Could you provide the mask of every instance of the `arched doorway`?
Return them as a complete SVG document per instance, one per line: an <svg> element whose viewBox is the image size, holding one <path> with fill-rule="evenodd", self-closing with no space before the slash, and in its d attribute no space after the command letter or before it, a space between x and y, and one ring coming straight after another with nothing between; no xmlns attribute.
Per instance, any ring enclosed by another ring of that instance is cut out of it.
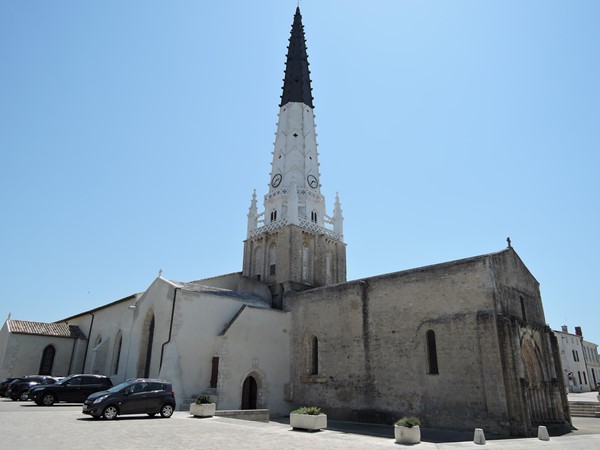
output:
<svg viewBox="0 0 600 450"><path fill-rule="evenodd" d="M51 375L56 351L54 345L49 345L44 348L40 364L39 373L41 375Z"/></svg>
<svg viewBox="0 0 600 450"><path fill-rule="evenodd" d="M257 383L254 377L248 376L245 380L243 384L241 410L253 409L257 409L257 396L258 390Z"/></svg>

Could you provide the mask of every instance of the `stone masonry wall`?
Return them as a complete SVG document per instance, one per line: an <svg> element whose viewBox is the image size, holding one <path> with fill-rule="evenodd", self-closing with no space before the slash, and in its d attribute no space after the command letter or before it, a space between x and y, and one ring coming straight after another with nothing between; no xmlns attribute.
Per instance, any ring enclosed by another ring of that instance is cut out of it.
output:
<svg viewBox="0 0 600 450"><path fill-rule="evenodd" d="M481 426L493 433L510 434L508 397L520 394L507 391L500 352L496 304L498 294L492 259L486 256L370 278L327 288L323 288L287 295L285 307L292 311L291 394L294 404L315 404L323 407L332 418L361 421L390 422L406 414L420 416L424 427L470 430ZM439 374L429 374L427 330L432 330L435 334ZM314 337L318 339L318 374L311 374Z"/></svg>

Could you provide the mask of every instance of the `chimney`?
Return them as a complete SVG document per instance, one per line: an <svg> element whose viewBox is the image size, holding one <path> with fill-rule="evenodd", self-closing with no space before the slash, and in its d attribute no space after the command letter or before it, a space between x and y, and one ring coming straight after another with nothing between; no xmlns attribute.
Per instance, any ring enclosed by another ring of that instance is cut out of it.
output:
<svg viewBox="0 0 600 450"><path fill-rule="evenodd" d="M576 327L575 328L575 334L578 336L582 337L582 330L580 326Z"/></svg>
<svg viewBox="0 0 600 450"><path fill-rule="evenodd" d="M567 333L568 333L568 329L567 325L564 325L561 327L562 331L562 332Z"/></svg>

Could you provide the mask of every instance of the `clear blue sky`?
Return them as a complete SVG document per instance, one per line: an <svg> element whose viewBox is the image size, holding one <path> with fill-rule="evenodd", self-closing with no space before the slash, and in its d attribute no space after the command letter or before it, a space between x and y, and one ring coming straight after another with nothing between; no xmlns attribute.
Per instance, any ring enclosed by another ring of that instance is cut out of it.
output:
<svg viewBox="0 0 600 450"><path fill-rule="evenodd" d="M287 43L297 1L30 1L0 0L0 199L2 209L0 243L0 319L55 321L146 289L162 268L167 278L185 281L241 270L247 211L254 187L261 199L267 187ZM303 0L301 4L312 72L323 190L330 212L337 191L344 210L349 280L498 251L505 248L507 236L541 285L547 321L552 328L582 326L586 338L600 344L598 321L600 146L600 1L534 0L410 1L406 0L330 1Z"/></svg>

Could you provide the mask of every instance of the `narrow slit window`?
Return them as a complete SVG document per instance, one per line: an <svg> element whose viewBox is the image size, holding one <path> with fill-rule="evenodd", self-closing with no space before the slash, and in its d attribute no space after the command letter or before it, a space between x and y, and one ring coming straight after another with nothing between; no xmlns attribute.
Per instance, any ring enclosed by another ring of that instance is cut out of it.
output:
<svg viewBox="0 0 600 450"><path fill-rule="evenodd" d="M437 353L435 332L432 330L428 330L426 334L427 349L428 363L428 374L439 374L438 368Z"/></svg>
<svg viewBox="0 0 600 450"><path fill-rule="evenodd" d="M310 375L317 375L319 372L319 347L318 338L314 335L311 341L311 370Z"/></svg>

